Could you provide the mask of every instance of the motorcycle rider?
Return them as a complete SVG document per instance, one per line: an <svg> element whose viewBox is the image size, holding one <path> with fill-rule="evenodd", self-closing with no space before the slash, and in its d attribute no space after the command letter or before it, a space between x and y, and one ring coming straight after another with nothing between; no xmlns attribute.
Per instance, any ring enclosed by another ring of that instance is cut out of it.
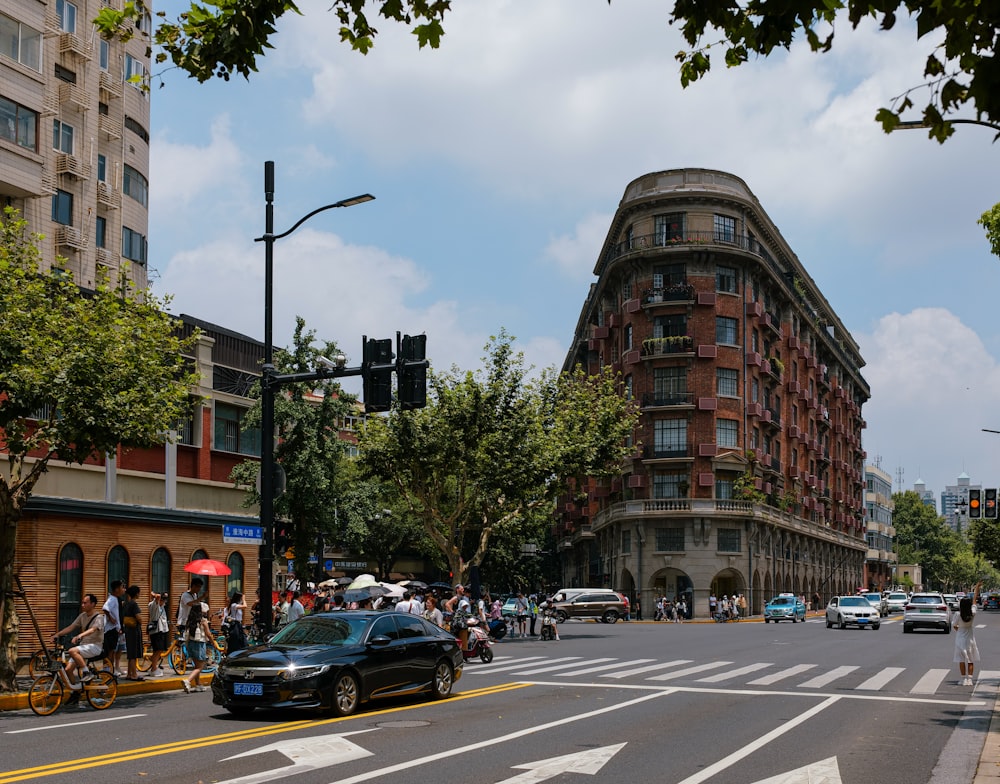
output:
<svg viewBox="0 0 1000 784"><path fill-rule="evenodd" d="M549 627L552 631L554 641L560 641L558 630L558 626L553 607L556 601L556 596L546 597L537 607L542 614L542 631L544 632L545 628ZM544 633L540 639L544 639Z"/></svg>

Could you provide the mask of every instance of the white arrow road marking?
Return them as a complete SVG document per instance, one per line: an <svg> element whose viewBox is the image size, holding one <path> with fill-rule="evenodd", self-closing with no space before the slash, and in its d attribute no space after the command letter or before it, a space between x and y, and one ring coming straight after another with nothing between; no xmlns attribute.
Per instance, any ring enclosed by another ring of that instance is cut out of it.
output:
<svg viewBox="0 0 1000 784"><path fill-rule="evenodd" d="M226 761L260 754L270 751L278 751L289 759L293 764L225 781L219 784L259 784L297 774L371 756L373 753L347 740L346 736L374 731L375 727L353 732L324 736L279 741L228 757L221 761Z"/></svg>
<svg viewBox="0 0 1000 784"><path fill-rule="evenodd" d="M842 780L840 775L836 757L832 757L821 761L756 782L754 784L841 784Z"/></svg>
<svg viewBox="0 0 1000 784"><path fill-rule="evenodd" d="M608 746L534 762L511 766L516 769L527 769L527 772L502 781L497 784L536 784L564 773L576 773L594 775L620 750L625 746L624 742L619 744Z"/></svg>

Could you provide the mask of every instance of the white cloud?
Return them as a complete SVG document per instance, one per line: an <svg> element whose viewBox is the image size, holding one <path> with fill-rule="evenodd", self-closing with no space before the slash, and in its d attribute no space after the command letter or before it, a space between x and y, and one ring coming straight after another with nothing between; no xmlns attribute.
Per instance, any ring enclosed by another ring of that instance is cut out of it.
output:
<svg viewBox="0 0 1000 784"><path fill-rule="evenodd" d="M151 191L151 212L166 212L202 199L206 191L224 192L233 186L242 160L242 153L232 138L230 116L225 113L214 116L211 123L209 143L202 145L171 142L168 134L154 134L151 144L150 165L150 179L154 185Z"/></svg>
<svg viewBox="0 0 1000 784"><path fill-rule="evenodd" d="M545 249L545 256L554 262L570 278L588 280L592 279L595 260L602 246L613 216L606 214L592 213L577 223L571 235L562 235L552 238Z"/></svg>

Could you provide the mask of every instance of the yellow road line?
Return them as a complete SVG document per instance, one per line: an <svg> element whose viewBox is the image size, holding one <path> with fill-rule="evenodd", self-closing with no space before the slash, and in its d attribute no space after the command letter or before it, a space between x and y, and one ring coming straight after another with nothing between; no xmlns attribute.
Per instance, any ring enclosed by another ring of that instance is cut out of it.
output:
<svg viewBox="0 0 1000 784"><path fill-rule="evenodd" d="M444 705L451 702L485 696L525 687L526 683L511 683L459 693L442 702L429 703L425 702L361 713L351 716L317 720L301 720L254 728L201 738L191 739L137 749L129 750L0 773L0 784L6 784L75 771L217 745L328 725L358 718L365 718L436 705Z"/></svg>

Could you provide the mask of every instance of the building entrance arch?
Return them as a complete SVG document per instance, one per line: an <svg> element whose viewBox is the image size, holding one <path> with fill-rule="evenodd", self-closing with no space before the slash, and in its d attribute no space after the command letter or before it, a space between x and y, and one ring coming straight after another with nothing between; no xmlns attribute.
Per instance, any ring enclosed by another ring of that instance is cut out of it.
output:
<svg viewBox="0 0 1000 784"><path fill-rule="evenodd" d="M717 597L738 595L747 593L747 588L745 578L738 570L731 568L727 568L717 573L712 579L710 589L711 593Z"/></svg>
<svg viewBox="0 0 1000 784"><path fill-rule="evenodd" d="M655 598L664 597L672 601L684 600L687 606L687 618L692 617L692 610L694 598L694 585L689 575L681 570L671 567L667 567L654 573L651 578L652 592Z"/></svg>

